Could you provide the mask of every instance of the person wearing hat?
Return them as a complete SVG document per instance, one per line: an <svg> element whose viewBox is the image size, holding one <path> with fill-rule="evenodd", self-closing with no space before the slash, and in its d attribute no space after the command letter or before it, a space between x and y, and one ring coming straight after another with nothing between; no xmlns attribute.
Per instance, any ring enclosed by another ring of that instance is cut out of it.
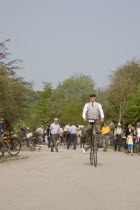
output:
<svg viewBox="0 0 140 210"><path fill-rule="evenodd" d="M114 151L117 151L117 147L118 147L118 151L120 151L121 150L122 142L123 128L122 130L121 125L119 122L117 125L117 128L115 128L114 135L115 138L114 143Z"/></svg>
<svg viewBox="0 0 140 210"><path fill-rule="evenodd" d="M53 152L54 146L57 153L58 152L58 148L56 144L57 140L58 140L59 134L60 126L58 122L58 118L55 118L54 121L55 122L50 125L49 136L50 137L51 136L52 143L51 148L51 152Z"/></svg>
<svg viewBox="0 0 140 210"><path fill-rule="evenodd" d="M82 115L84 122L86 122L87 123L86 126L87 136L87 140L90 144L90 142L92 131L92 127L91 123L88 123L88 120L89 119L93 119L95 120L95 124L96 132L98 135L99 139L99 143L100 145L100 141L101 137L100 139L101 129L101 123L99 123L104 121L104 113L102 107L102 105L100 103L96 102L96 96L95 94L91 94L90 97L90 102L85 104ZM90 147L86 147L88 148L84 148L83 150L84 154Z"/></svg>

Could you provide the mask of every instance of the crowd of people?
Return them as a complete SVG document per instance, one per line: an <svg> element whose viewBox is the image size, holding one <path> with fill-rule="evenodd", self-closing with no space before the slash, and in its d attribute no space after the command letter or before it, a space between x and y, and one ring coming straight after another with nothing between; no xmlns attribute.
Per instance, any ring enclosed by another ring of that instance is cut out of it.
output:
<svg viewBox="0 0 140 210"><path fill-rule="evenodd" d="M85 146L88 142L87 140L88 134L86 125L78 125L75 123L68 123L68 124L64 126L60 126L57 118L55 118L53 123L47 127L45 129L43 125L41 125L36 127L36 129L32 132L30 132L30 129L25 125L24 124L21 128L21 132L24 137L25 135L27 146L30 146L30 141L34 136L37 139L39 144L47 144L48 148L50 148L53 153L54 149L58 152L58 144L65 146L68 150L72 145L74 150L75 150L78 144L82 148L86 147ZM140 123L138 123L136 128L129 124L127 129L123 129L120 123L116 124L112 122L108 124L106 121L101 129L100 134L98 137L98 144L99 148L103 148L103 151L107 151L109 145L115 146L114 147L114 151L121 151L122 148L126 149L126 152L129 153L133 154L133 151L137 149L137 152L140 152Z"/></svg>
<svg viewBox="0 0 140 210"><path fill-rule="evenodd" d="M109 145L114 146L114 151L121 151L121 148L124 147L128 153L130 152L132 156L134 151L140 152L140 121L135 129L132 125L128 125L128 129L124 130L119 122L116 126L116 124L112 122L108 124L104 120L104 113L102 107L103 106L96 101L96 95L91 93L89 102L85 104L82 115L83 119L84 125L78 125L74 122L68 124L64 126L59 125L59 121L58 118L55 118L53 123L46 128L42 125L37 126L31 133L30 129L24 123L21 128L20 138L25 140L27 147L30 147L30 143L33 138L38 144L46 144L51 150L52 153L54 150L58 153L58 144L64 145L68 150L72 145L75 151L78 144L82 149L85 154L91 146L91 134L93 133L92 126L88 119L94 119L94 124L97 136L98 148L102 147L105 152L107 151ZM3 118L0 118L0 134L4 128L3 122ZM104 126L102 128L101 125L104 122ZM90 145L87 147L86 145Z"/></svg>

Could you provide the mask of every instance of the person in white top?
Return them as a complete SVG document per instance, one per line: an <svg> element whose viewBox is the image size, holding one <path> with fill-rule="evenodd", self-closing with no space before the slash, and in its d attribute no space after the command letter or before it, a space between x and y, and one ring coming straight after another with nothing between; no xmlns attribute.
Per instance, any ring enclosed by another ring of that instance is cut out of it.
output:
<svg viewBox="0 0 140 210"><path fill-rule="evenodd" d="M98 135L99 140L99 144L100 146L101 134L100 136L101 132L101 123L99 123L104 121L104 113L102 107L102 105L100 103L96 102L96 96L95 94L91 94L90 97L90 102L85 104L82 115L84 122L87 122L86 126L85 126L87 133L87 140L90 144L91 135L92 131L92 127L91 123L88 122L88 118L89 119L94 119L95 123L95 126L96 132ZM88 147L83 149L84 153L91 147Z"/></svg>
<svg viewBox="0 0 140 210"><path fill-rule="evenodd" d="M140 153L140 123L139 121L138 126L136 130L136 143L138 143L139 151Z"/></svg>
<svg viewBox="0 0 140 210"><path fill-rule="evenodd" d="M114 136L115 137L114 144L114 151L117 151L117 147L118 147L118 151L120 151L121 150L122 142L123 128L122 130L121 125L119 122L116 129L115 127Z"/></svg>
<svg viewBox="0 0 140 210"><path fill-rule="evenodd" d="M55 118L54 121L55 122L50 125L49 138L51 134L52 141L51 150L52 153L55 146L56 153L57 151L58 153L58 148L56 144L57 140L58 140L59 134L60 126L58 122L58 118Z"/></svg>
<svg viewBox="0 0 140 210"><path fill-rule="evenodd" d="M30 141L33 135L31 131L30 133L29 130L26 134L26 139L25 137L26 142L26 146L29 147L30 147Z"/></svg>
<svg viewBox="0 0 140 210"><path fill-rule="evenodd" d="M68 133L69 135L70 124L71 123L67 124L64 128L63 137L64 137L63 141L64 139L64 147L66 145L69 137Z"/></svg>

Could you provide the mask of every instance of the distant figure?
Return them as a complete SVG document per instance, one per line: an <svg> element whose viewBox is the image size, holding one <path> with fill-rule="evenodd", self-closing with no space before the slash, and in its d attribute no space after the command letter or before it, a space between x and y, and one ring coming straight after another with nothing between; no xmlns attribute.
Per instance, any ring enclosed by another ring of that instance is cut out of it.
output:
<svg viewBox="0 0 140 210"><path fill-rule="evenodd" d="M30 147L30 141L33 136L32 132L28 131L26 134L26 138L25 139L27 148L28 147Z"/></svg>
<svg viewBox="0 0 140 210"><path fill-rule="evenodd" d="M67 148L68 150L70 146L73 141L73 149L76 150L77 136L77 126L76 128L75 123L73 123L69 130L70 135L69 138Z"/></svg>
<svg viewBox="0 0 140 210"><path fill-rule="evenodd" d="M63 136L64 138L64 145L66 145L69 137L69 134L70 124L71 123L67 124L64 128Z"/></svg>
<svg viewBox="0 0 140 210"><path fill-rule="evenodd" d="M81 128L80 141L80 148L84 148L86 141L87 135L85 126Z"/></svg>
<svg viewBox="0 0 140 210"><path fill-rule="evenodd" d="M38 136L39 144L42 144L43 143L44 129L42 125L41 125L36 129Z"/></svg>
<svg viewBox="0 0 140 210"><path fill-rule="evenodd" d="M133 154L133 131L131 131L129 135L128 134L126 142L128 146L127 147L127 153L130 152L132 156Z"/></svg>
<svg viewBox="0 0 140 210"><path fill-rule="evenodd" d="M51 152L53 152L54 146L57 153L58 152L58 148L56 144L57 141L59 136L60 125L59 125L57 117L56 119L55 117L54 121L55 122L50 125L49 138L51 135L52 143L51 148Z"/></svg>
<svg viewBox="0 0 140 210"><path fill-rule="evenodd" d="M107 149L109 142L109 138L110 128L107 123L104 123L104 126L101 131L103 139L103 149L104 147L103 151L107 151Z"/></svg>
<svg viewBox="0 0 140 210"><path fill-rule="evenodd" d="M136 143L138 143L139 151L140 153L140 122L137 124L138 126L136 130Z"/></svg>
<svg viewBox="0 0 140 210"><path fill-rule="evenodd" d="M0 118L0 136L3 131L4 129L3 121L5 120L2 118Z"/></svg>
<svg viewBox="0 0 140 210"><path fill-rule="evenodd" d="M123 129L122 131L121 125L119 122L116 129L115 127L114 136L115 137L114 144L114 151L117 151L117 147L118 147L118 151L121 151L122 141Z"/></svg>

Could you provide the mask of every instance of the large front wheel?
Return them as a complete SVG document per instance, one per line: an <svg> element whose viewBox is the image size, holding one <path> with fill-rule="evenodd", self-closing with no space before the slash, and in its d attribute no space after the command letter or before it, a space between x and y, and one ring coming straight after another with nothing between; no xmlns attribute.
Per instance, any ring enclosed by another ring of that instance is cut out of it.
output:
<svg viewBox="0 0 140 210"><path fill-rule="evenodd" d="M90 164L93 165L93 161L94 157L93 149L91 147L90 156Z"/></svg>
<svg viewBox="0 0 140 210"><path fill-rule="evenodd" d="M97 167L97 143L96 136L94 136L94 145L93 149L94 147L94 153L93 151L94 157L94 166Z"/></svg>

